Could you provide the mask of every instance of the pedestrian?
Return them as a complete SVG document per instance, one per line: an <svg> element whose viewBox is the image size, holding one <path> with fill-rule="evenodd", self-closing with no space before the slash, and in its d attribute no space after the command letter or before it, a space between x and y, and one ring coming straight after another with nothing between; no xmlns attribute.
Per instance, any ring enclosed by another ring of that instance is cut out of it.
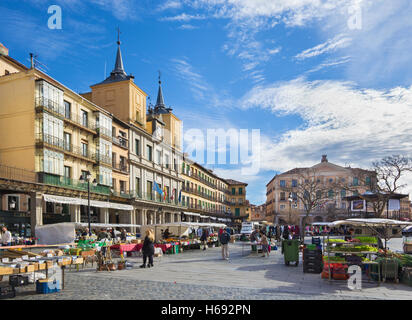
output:
<svg viewBox="0 0 412 320"><path fill-rule="evenodd" d="M207 246L207 239L209 235L208 231L205 227L202 231L202 234L200 240L202 241L203 249L204 250L206 250Z"/></svg>
<svg viewBox="0 0 412 320"><path fill-rule="evenodd" d="M222 234L219 237L222 249L222 258L225 260L229 260L229 257L228 244L230 240L230 236L227 231L228 230L223 230Z"/></svg>
<svg viewBox="0 0 412 320"><path fill-rule="evenodd" d="M121 241L126 241L127 239L127 233L125 229L123 228L121 232L121 236L120 237Z"/></svg>
<svg viewBox="0 0 412 320"><path fill-rule="evenodd" d="M261 231L261 240L262 250L263 256L261 257L265 257L267 255L268 258L269 256L269 244L268 239L263 231L262 233Z"/></svg>
<svg viewBox="0 0 412 320"><path fill-rule="evenodd" d="M1 242L2 246L11 246L12 239L12 235L11 235L10 231L7 230L7 227L3 226L2 229L2 233Z"/></svg>
<svg viewBox="0 0 412 320"><path fill-rule="evenodd" d="M97 236L97 240L100 241L104 239L108 238L108 235L105 229L103 227L98 234Z"/></svg>
<svg viewBox="0 0 412 320"><path fill-rule="evenodd" d="M146 268L146 261L149 260L147 266L148 268L153 267L154 244L154 237L153 230L151 229L147 229L145 233L146 234L143 245L142 249L143 257L143 264L139 267L142 268Z"/></svg>
<svg viewBox="0 0 412 320"><path fill-rule="evenodd" d="M284 229L283 234L283 238L286 240L290 239L289 238L289 231L288 226L285 226Z"/></svg>

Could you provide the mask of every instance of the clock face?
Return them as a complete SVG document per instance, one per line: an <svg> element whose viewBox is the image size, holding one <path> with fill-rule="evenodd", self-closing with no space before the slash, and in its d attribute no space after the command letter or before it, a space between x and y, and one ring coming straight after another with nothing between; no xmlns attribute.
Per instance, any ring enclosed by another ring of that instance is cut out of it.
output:
<svg viewBox="0 0 412 320"><path fill-rule="evenodd" d="M156 128L153 134L153 136L157 139L161 140L163 137L163 128L160 126L156 126Z"/></svg>

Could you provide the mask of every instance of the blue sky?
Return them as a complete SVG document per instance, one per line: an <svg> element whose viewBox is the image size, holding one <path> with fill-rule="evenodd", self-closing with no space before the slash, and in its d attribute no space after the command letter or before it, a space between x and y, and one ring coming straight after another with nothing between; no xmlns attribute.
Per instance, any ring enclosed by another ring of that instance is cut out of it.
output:
<svg viewBox="0 0 412 320"><path fill-rule="evenodd" d="M16 1L0 0L1 19L0 41L10 49L10 56L28 65L29 52L35 52L41 62L47 66L47 73L77 92L89 92L89 86L102 80L113 68L116 49L116 26L121 28L122 51L126 72L135 75L135 83L155 100L157 92L157 71L161 69L165 101L184 122L184 130L198 128L204 131L209 128L261 129L261 145L259 156L252 154L252 159L260 159L260 172L243 176L239 165L211 166L221 176L249 182L248 199L257 205L265 201L266 184L275 173L301 166L310 166L320 161L321 154L327 154L331 163L369 168L371 162L392 154L411 155L412 61L412 42L410 38L412 7L409 0L374 1L360 0L139 0L28 0ZM63 15L62 30L48 30L48 7L53 4L61 5ZM405 177L410 189L412 177Z"/></svg>

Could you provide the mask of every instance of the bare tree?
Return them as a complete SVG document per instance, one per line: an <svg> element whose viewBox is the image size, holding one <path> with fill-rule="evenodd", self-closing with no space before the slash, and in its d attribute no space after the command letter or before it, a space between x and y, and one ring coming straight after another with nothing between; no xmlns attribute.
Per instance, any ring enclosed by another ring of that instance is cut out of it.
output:
<svg viewBox="0 0 412 320"><path fill-rule="evenodd" d="M287 192L292 196L294 201L299 200L303 205L304 211L304 216L302 220L301 236L304 237L304 229L307 220L310 214L317 208L319 208L324 205L325 201L324 197L327 192L327 187L323 181L323 177L321 177L316 169L310 168L302 169L297 172L297 183L294 187L293 185L280 188L284 191Z"/></svg>
<svg viewBox="0 0 412 320"><path fill-rule="evenodd" d="M368 202L372 207L376 217L381 217L388 202L388 198L406 186L406 184L402 184L400 180L406 172L412 172L412 162L411 158L399 155L392 155L372 163L372 170L352 169L354 176L358 180L358 184L338 182L337 187L353 192L357 191L361 188L365 188L368 191L372 192L374 196L374 200L369 200Z"/></svg>

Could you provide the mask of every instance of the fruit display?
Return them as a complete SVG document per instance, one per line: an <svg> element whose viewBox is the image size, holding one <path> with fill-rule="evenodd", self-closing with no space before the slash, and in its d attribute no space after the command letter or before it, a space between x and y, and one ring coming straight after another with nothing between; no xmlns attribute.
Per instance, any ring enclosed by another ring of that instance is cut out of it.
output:
<svg viewBox="0 0 412 320"><path fill-rule="evenodd" d="M355 237L354 240L356 239L357 240L362 243L377 244L377 238L375 237L367 237L361 236L363 237L357 236L359 237Z"/></svg>
<svg viewBox="0 0 412 320"><path fill-rule="evenodd" d="M342 245L344 246L333 247L331 252L378 252L378 249L372 246L368 245L347 246Z"/></svg>
<svg viewBox="0 0 412 320"><path fill-rule="evenodd" d="M327 241L327 242L332 243L345 243L345 240L341 239L330 239L328 240Z"/></svg>

